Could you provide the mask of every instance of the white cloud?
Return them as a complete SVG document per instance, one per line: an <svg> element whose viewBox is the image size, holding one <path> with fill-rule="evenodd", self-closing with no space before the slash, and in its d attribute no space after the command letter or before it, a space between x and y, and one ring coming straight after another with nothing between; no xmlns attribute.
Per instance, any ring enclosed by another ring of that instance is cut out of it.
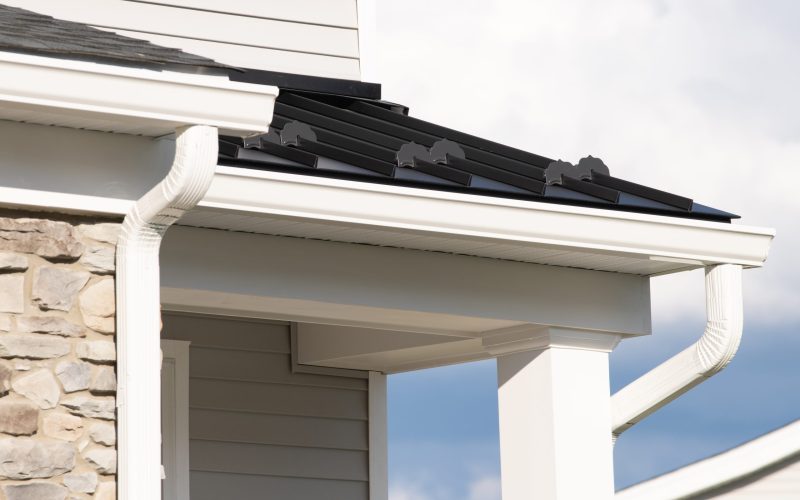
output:
<svg viewBox="0 0 800 500"><path fill-rule="evenodd" d="M496 476L486 476L475 479L469 486L469 500L501 500L501 494L500 479Z"/></svg>

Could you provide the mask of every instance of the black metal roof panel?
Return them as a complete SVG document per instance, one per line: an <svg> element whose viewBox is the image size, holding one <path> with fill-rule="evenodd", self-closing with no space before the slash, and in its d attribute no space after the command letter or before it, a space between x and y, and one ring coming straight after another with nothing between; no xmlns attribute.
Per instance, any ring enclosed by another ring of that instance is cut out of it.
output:
<svg viewBox="0 0 800 500"><path fill-rule="evenodd" d="M0 4L0 50L68 59L73 59L155 69L163 69L167 68L193 72L218 72L225 75L232 67L218 63L214 60L184 52L179 49L158 46L147 41L124 36L111 32L105 31L80 23L56 19L50 16Z"/></svg>
<svg viewBox="0 0 800 500"><path fill-rule="evenodd" d="M374 99L281 89L269 134L245 139L221 137L219 164L248 168L280 171L490 196L727 222L739 216L697 204L691 199L620 179L611 175L609 169L600 159L589 156L574 164L537 155L407 116L407 108Z"/></svg>

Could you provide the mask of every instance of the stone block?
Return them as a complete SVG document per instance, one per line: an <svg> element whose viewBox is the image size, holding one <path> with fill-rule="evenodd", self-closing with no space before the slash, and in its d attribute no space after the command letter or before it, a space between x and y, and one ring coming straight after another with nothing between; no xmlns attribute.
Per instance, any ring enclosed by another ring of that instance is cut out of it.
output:
<svg viewBox="0 0 800 500"><path fill-rule="evenodd" d="M74 445L67 443L43 441L30 438L10 438L0 440L0 478L19 480L29 479L46 478L70 472L75 467L75 454Z"/></svg>
<svg viewBox="0 0 800 500"><path fill-rule="evenodd" d="M64 413L49 413L43 419L43 431L45 435L57 439L67 441L75 441L82 435L84 426L83 421L80 417Z"/></svg>
<svg viewBox="0 0 800 500"><path fill-rule="evenodd" d="M24 295L24 274L16 273L18 274L0 274L0 312L13 313L23 313L25 304Z"/></svg>
<svg viewBox="0 0 800 500"><path fill-rule="evenodd" d="M73 394L61 397L61 404L64 406L73 414L91 418L96 418L106 420L115 420L115 402L113 397L93 397L82 394Z"/></svg>
<svg viewBox="0 0 800 500"><path fill-rule="evenodd" d="M98 473L105 475L115 474L117 467L117 455L116 450L109 448L104 448L97 447L87 450L82 454L85 460L95 467Z"/></svg>
<svg viewBox="0 0 800 500"><path fill-rule="evenodd" d="M113 279L105 279L87 287L80 295L80 309L85 324L90 328L102 333L113 333L115 329L115 283Z"/></svg>
<svg viewBox="0 0 800 500"><path fill-rule="evenodd" d="M103 275L112 274L115 269L115 250L113 247L101 246L90 246L84 253L80 261L83 266L93 273Z"/></svg>
<svg viewBox="0 0 800 500"><path fill-rule="evenodd" d="M38 417L39 411L38 407L29 401L19 400L10 400L6 398L0 400L0 432L7 434L18 436L34 434L38 428Z"/></svg>
<svg viewBox="0 0 800 500"><path fill-rule="evenodd" d="M11 331L11 316L6 314L0 314L0 332L7 332Z"/></svg>
<svg viewBox="0 0 800 500"><path fill-rule="evenodd" d="M68 494L68 489L61 485L52 483L35 482L34 483L7 485L3 486L3 490L5 495L6 500L65 500Z"/></svg>
<svg viewBox="0 0 800 500"><path fill-rule="evenodd" d="M76 354L82 359L103 363L112 362L116 360L116 347L113 341L84 341L76 346Z"/></svg>
<svg viewBox="0 0 800 500"><path fill-rule="evenodd" d="M9 252L0 252L0 272L18 272L27 270L29 265L28 260L25 256Z"/></svg>
<svg viewBox="0 0 800 500"><path fill-rule="evenodd" d="M89 432L90 438L96 443L107 446L114 446L116 443L116 430L113 423L98 422L91 425Z"/></svg>
<svg viewBox="0 0 800 500"><path fill-rule="evenodd" d="M11 380L14 373L13 367L8 363L4 361L0 361L0 396L3 396L7 394L11 388Z"/></svg>
<svg viewBox="0 0 800 500"><path fill-rule="evenodd" d="M0 250L35 254L50 260L71 260L78 259L82 254L84 247L76 238L74 229L69 223L41 219L0 217Z"/></svg>
<svg viewBox="0 0 800 500"><path fill-rule="evenodd" d="M98 478L97 474L93 472L86 473L71 473L64 476L63 482L68 487L71 492L80 493L92 493L97 489Z"/></svg>
<svg viewBox="0 0 800 500"><path fill-rule="evenodd" d="M80 325L70 322L63 318L52 316L22 316L17 318L17 331L20 333L40 333L56 335L67 337L85 337L85 328Z"/></svg>
<svg viewBox="0 0 800 500"><path fill-rule="evenodd" d="M73 306L78 293L86 284L91 276L89 272L63 267L44 267L35 270L32 294L33 301L43 310L54 310L69 311Z"/></svg>
<svg viewBox="0 0 800 500"><path fill-rule="evenodd" d="M101 242L113 244L117 244L118 237L121 229L121 225L117 223L99 223L95 224L81 224L77 226L78 231L82 236Z"/></svg>
<svg viewBox="0 0 800 500"><path fill-rule="evenodd" d="M9 358L20 357L20 358L43 359L55 358L66 355L70 352L70 344L66 340L45 335L29 334L5 334L0 336L0 357Z"/></svg>
<svg viewBox="0 0 800 500"><path fill-rule="evenodd" d="M22 375L13 380L12 385L13 390L19 394L31 400L42 409L47 409L54 408L58 403L61 392L58 383L50 370L42 368Z"/></svg>
<svg viewBox="0 0 800 500"><path fill-rule="evenodd" d="M94 393L112 393L116 392L116 375L113 367L109 366L101 366L96 369L90 387L90 391Z"/></svg>
<svg viewBox="0 0 800 500"><path fill-rule="evenodd" d="M69 393L88 389L91 381L91 367L88 363L77 361L62 361L56 367L55 372L65 392Z"/></svg>

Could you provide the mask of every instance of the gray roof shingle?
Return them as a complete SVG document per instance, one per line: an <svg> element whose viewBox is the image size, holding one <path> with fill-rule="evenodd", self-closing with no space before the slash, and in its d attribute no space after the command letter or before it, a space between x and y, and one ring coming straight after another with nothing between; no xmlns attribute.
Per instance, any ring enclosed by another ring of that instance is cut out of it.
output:
<svg viewBox="0 0 800 500"><path fill-rule="evenodd" d="M179 49L164 47L145 41L94 28L85 24L57 19L50 16L0 4L0 50L63 58L84 60L128 66L145 67L155 69L177 69L194 72L226 72L231 68L208 58L187 53Z"/></svg>

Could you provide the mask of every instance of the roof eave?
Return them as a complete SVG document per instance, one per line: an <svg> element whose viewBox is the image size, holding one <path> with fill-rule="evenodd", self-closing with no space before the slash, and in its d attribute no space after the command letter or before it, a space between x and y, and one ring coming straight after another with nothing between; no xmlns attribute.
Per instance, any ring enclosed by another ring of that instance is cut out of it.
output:
<svg viewBox="0 0 800 500"><path fill-rule="evenodd" d="M437 251L464 253L464 241L509 247L532 248L629 258L633 261L660 263L661 270L634 273L652 275L723 263L759 268L765 261L775 232L771 229L679 218L438 191L222 166L218 166L213 184L197 209L308 222L310 228L323 224L362 229L365 233L374 228L408 235L409 242L416 235L437 238ZM337 239L328 232L317 236L322 239ZM192 213L184 223L191 224Z"/></svg>
<svg viewBox="0 0 800 500"><path fill-rule="evenodd" d="M278 91L276 87L231 82L226 77L151 70L60 59L0 51L0 72L4 75L0 85L0 119L95 130L151 136L169 135L177 127L192 125L207 125L216 127L227 133L242 135L265 132L268 128Z"/></svg>

